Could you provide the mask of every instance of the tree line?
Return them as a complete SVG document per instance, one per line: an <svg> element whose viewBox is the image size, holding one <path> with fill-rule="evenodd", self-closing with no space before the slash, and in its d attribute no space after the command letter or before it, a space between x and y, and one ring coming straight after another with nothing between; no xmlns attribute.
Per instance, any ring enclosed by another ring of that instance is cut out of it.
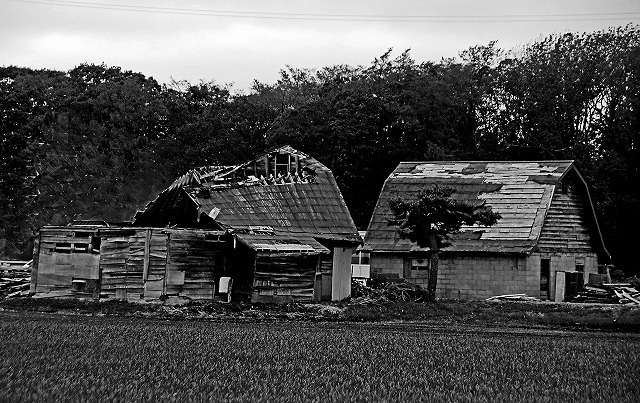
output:
<svg viewBox="0 0 640 403"><path fill-rule="evenodd" d="M590 33L555 34L515 49L500 49L495 41L459 52L460 58L417 63L407 51L395 56L391 49L365 66L337 65L315 69L283 68L276 83L255 82L246 94L212 82L189 83L183 80L161 85L151 77L117 67L83 64L67 72L16 67L0 67L0 237L6 241L0 253L7 257L29 257L34 233L44 224L66 224L75 219L103 218L109 221L126 221L179 175L195 166L236 164L273 147L288 144L317 158L332 169L358 227L365 230L384 180L401 160L512 160L573 159L589 184L605 239L618 267L632 273L636 265L632 251L636 228L640 227L640 152L640 26L631 25Z"/></svg>

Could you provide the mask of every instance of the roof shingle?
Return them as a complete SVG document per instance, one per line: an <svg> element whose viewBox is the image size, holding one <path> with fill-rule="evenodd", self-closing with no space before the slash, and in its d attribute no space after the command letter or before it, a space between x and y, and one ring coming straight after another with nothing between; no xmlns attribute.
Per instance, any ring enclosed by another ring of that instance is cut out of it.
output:
<svg viewBox="0 0 640 403"><path fill-rule="evenodd" d="M457 191L451 196L456 199L479 204L484 203L503 216L493 227L463 226L460 233L454 235L452 244L445 251L468 252L499 252L524 253L529 251L535 246L540 233L546 212L551 202L555 186L573 166L573 161L550 161L490 162L486 161L456 162L402 162L386 181L378 201L365 238L365 250L396 252L408 252L422 249L409 240L400 238L396 226L389 223L394 218L389 206L389 200L395 197L417 198L418 191L438 185L451 186Z"/></svg>

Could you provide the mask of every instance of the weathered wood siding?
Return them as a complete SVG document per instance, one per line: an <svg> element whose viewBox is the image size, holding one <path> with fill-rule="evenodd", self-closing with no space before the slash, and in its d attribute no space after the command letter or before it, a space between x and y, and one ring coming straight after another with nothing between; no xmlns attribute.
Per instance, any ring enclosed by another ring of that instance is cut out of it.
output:
<svg viewBox="0 0 640 403"><path fill-rule="evenodd" d="M331 295L331 301L339 301L343 300L351 295L351 258L355 248L351 247L345 247L337 246L333 248L333 263Z"/></svg>
<svg viewBox="0 0 640 403"><path fill-rule="evenodd" d="M100 265L101 279L100 286L102 298L111 298L135 300L144 297L144 284L143 275L146 238L146 230L118 229L101 232L102 240L100 251Z"/></svg>
<svg viewBox="0 0 640 403"><path fill-rule="evenodd" d="M543 226L538 243L537 250L544 253L594 253L589 224L586 222L587 212L590 208L578 189L574 181L568 179L565 185L560 184L556 186Z"/></svg>
<svg viewBox="0 0 640 403"><path fill-rule="evenodd" d="M99 255L92 247L92 241L95 234L92 230L82 229L75 230L55 227L41 231L38 237L39 241L36 245L37 255L34 259L34 268L32 272L31 287L32 292L44 296L93 296L99 282Z"/></svg>
<svg viewBox="0 0 640 403"><path fill-rule="evenodd" d="M171 230L169 234L169 247L167 255L167 295L177 295L195 299L214 299L217 279L224 274L228 245L223 232L207 231L199 231Z"/></svg>
<svg viewBox="0 0 640 403"><path fill-rule="evenodd" d="M225 274L230 239L223 232L217 231L138 228L112 228L90 229L68 227L42 228L37 246L35 259L37 263L32 275L31 290L38 296L84 296L97 298L138 300L143 299L157 299L163 296L175 296L193 299L213 299L218 279Z"/></svg>
<svg viewBox="0 0 640 403"><path fill-rule="evenodd" d="M312 301L314 297L314 283L319 260L319 254L295 253L279 253L257 252L253 286L252 302L275 302L279 303L293 301Z"/></svg>
<svg viewBox="0 0 640 403"><path fill-rule="evenodd" d="M549 295L552 300L555 293L555 286L556 272L563 271L576 271L579 267L584 273L584 283L588 282L589 273L598 274L598 257L595 249L592 229L596 224L587 220L592 219L587 197L583 190L583 186L574 175L568 176L564 179L564 184L560 183L556 186L544 223L535 253L530 256L528 266L540 276L540 261L548 258L550 262L549 289ZM546 292L540 292L540 298L547 298Z"/></svg>
<svg viewBox="0 0 640 403"><path fill-rule="evenodd" d="M149 229L146 235L147 247L146 245L145 256L146 267L143 272L143 277L145 278L144 299L156 299L167 294L167 279L168 275L167 266L167 246L169 242L169 235L164 231L153 230Z"/></svg>

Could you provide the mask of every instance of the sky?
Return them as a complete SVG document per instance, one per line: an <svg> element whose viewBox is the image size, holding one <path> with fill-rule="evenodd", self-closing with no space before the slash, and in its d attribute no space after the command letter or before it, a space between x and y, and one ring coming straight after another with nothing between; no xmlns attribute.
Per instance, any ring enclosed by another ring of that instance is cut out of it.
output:
<svg viewBox="0 0 640 403"><path fill-rule="evenodd" d="M94 0L72 1L48 0L0 0L0 65L53 69L67 71L82 63L107 64L151 76L161 83L168 83L172 80L213 81L220 85L231 85L234 90L248 92L254 80L271 84L278 79L279 71L287 67L319 69L337 64L368 65L391 47L395 56L408 49L416 62L435 61L454 57L467 48L497 40L497 46L506 50L516 48L551 34L569 32L591 32L631 23L640 24L640 0L218 0Z"/></svg>

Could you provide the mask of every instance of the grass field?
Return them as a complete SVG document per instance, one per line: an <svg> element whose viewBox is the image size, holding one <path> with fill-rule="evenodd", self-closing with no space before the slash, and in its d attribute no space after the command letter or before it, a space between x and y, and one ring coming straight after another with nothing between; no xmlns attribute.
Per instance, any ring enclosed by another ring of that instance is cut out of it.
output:
<svg viewBox="0 0 640 403"><path fill-rule="evenodd" d="M636 402L640 397L640 334L634 333L578 332L543 330L484 330L449 326L441 327L396 323L217 323L201 321L165 321L135 318L102 317L21 312L0 312L0 401L256 401L328 402L411 401L487 401L574 402L597 401Z"/></svg>

